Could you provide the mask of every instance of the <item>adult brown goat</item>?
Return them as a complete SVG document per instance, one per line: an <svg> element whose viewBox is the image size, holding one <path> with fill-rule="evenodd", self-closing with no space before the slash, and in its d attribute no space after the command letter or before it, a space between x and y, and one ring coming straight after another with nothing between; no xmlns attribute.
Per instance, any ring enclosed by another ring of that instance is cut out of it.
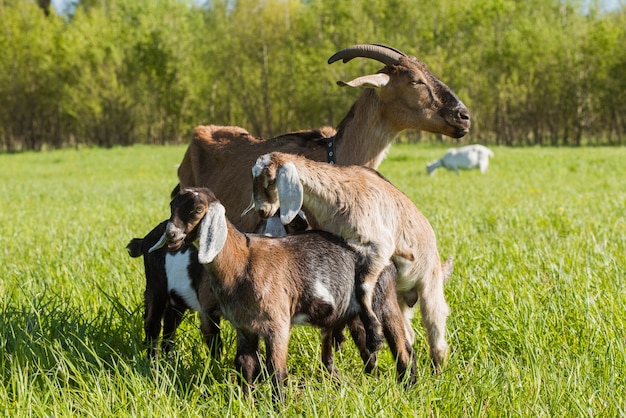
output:
<svg viewBox="0 0 626 418"><path fill-rule="evenodd" d="M340 123L334 136L332 128L297 132L265 140L254 137L240 127L200 126L196 128L189 146L178 170L180 187L209 187L225 207L227 216L241 231L252 232L261 220L253 211L242 217L241 213L248 205L252 190L250 178L250 169L260 155L275 151L302 155L312 160L333 162L340 165L362 165L377 168L385 156L392 141L401 131L409 129L421 130L459 138L468 133L470 125L469 112L453 91L430 72L422 62L393 48L375 44L352 46L339 51L328 60L329 65L341 59L345 63L356 57L371 58L386 65L376 73L360 77L348 82L339 81L337 85L366 88ZM308 219L314 225L314 219Z"/></svg>

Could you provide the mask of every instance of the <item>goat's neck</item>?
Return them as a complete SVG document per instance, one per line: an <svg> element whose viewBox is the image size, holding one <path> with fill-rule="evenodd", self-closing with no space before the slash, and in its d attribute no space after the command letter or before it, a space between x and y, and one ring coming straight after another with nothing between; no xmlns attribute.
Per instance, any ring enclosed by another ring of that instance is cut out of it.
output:
<svg viewBox="0 0 626 418"><path fill-rule="evenodd" d="M356 101L344 119L339 124L336 137L336 163L340 165L363 165L373 168L377 168L385 157L391 143L399 131L384 119L380 100L377 92L373 89L366 89Z"/></svg>
<svg viewBox="0 0 626 418"><path fill-rule="evenodd" d="M336 184L338 180L335 176L336 171L331 168L321 170L316 167L310 165L307 160L301 159L297 166L298 175L303 187L303 206L307 208L320 225L333 225L338 210L328 210L328 202L343 202L351 200L346 195L346 188L341 186L349 186L344 184L333 187L326 187L330 184ZM342 208L338 208L340 212Z"/></svg>
<svg viewBox="0 0 626 418"><path fill-rule="evenodd" d="M228 292L231 289L238 283L238 278L243 275L246 267L246 261L249 255L248 241L246 235L237 230L230 222L227 222L228 228L228 234L223 248L216 256L212 263L208 264L214 278L218 280L221 288Z"/></svg>

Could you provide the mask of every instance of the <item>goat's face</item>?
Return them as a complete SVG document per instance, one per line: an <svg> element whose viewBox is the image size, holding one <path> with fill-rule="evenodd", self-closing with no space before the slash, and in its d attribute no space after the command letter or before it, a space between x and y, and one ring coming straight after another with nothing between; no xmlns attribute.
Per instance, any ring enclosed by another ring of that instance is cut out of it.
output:
<svg viewBox="0 0 626 418"><path fill-rule="evenodd" d="M280 206L279 196L276 182L278 173L277 165L270 162L267 155L259 158L252 170L253 176L253 193L251 205L263 219L267 219L275 215Z"/></svg>
<svg viewBox="0 0 626 418"><path fill-rule="evenodd" d="M379 97L384 104L382 108L387 114L389 120L396 124L395 128L399 130L414 129L443 134L456 138L460 138L469 132L470 124L470 116L468 110L451 89L430 72L424 64L415 58L401 57L399 65L385 67L380 72L389 76L389 82L379 90Z"/></svg>
<svg viewBox="0 0 626 418"><path fill-rule="evenodd" d="M300 212L303 202L303 188L296 168L293 162L284 159L287 154L276 152L260 156L252 168L253 178L253 194L251 204L246 211L253 208L265 219L273 216L280 208L280 218L283 225L289 224Z"/></svg>
<svg viewBox="0 0 626 418"><path fill-rule="evenodd" d="M165 234L168 250L174 251L179 249L184 242L194 242L197 238L198 232L198 226L207 212L209 207L211 198L217 201L213 194L207 189L196 189L191 188L184 189L174 197L170 204L171 210L171 216L167 226Z"/></svg>

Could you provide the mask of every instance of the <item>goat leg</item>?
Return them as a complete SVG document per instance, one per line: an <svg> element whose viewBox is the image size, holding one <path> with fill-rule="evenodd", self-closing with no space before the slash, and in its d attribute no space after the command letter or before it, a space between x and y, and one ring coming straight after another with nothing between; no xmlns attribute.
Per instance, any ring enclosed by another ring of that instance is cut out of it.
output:
<svg viewBox="0 0 626 418"><path fill-rule="evenodd" d="M238 373L238 379L243 391L244 397L248 397L255 382L260 373L259 344L259 339L257 335L244 335L244 333L238 330L237 333L237 352L235 358L235 367Z"/></svg>
<svg viewBox="0 0 626 418"><path fill-rule="evenodd" d="M343 326L342 328L338 328L332 331L332 344L334 349L337 350L341 349L346 340L346 338L343 332Z"/></svg>
<svg viewBox="0 0 626 418"><path fill-rule="evenodd" d="M201 320L201 330L204 340L210 351L212 358L217 359L220 357L223 343L220 334L220 327L221 313L219 301L211 290L210 281L206 269L200 266L201 277L197 290L198 297L201 302L200 318Z"/></svg>
<svg viewBox="0 0 626 418"><path fill-rule="evenodd" d="M333 347L335 346L336 341L335 334L338 330L343 338L342 328L335 330L331 330L327 328L322 329L322 343L321 356L322 362L329 373L333 377L337 376L339 372L337 368L334 363Z"/></svg>
<svg viewBox="0 0 626 418"><path fill-rule="evenodd" d="M205 342L210 351L211 355L214 359L218 359L220 357L223 344L220 333L220 322L221 316L219 310L211 309L207 309L201 312L201 331Z"/></svg>
<svg viewBox="0 0 626 418"><path fill-rule="evenodd" d="M377 361L377 353L369 350L366 344L366 332L362 322L358 316L353 318L353 320L348 323L348 328L358 350L364 364L366 373L371 374L376 377L378 376Z"/></svg>
<svg viewBox="0 0 626 418"><path fill-rule="evenodd" d="M407 386L415 384L415 375L416 369L415 358L413 349L406 336L404 319L397 303L394 299L389 299L389 304L394 306L385 308L382 314L383 330L390 349L396 361L397 378L400 383L404 382ZM392 315L387 315L389 308L393 309Z"/></svg>
<svg viewBox="0 0 626 418"><path fill-rule="evenodd" d="M161 345L163 354L166 354L170 352L172 348L175 335L178 327L182 321L184 313L187 309L184 307L175 306L169 303L165 310L163 321L163 337Z"/></svg>
<svg viewBox="0 0 626 418"><path fill-rule="evenodd" d="M384 341L384 337L382 331L382 326L375 314L372 307L375 282L368 281L357 286L356 294L361 307L360 313L360 317L364 327L366 336L366 347L371 352L376 352L381 348ZM378 278L378 275L372 277Z"/></svg>
<svg viewBox="0 0 626 418"><path fill-rule="evenodd" d="M168 303L166 299L158 297L152 289L148 287L144 293L145 307L144 320L145 343L147 346L147 355L150 359L156 357L157 352L156 347L159 336L161 332L162 321L165 308Z"/></svg>
<svg viewBox="0 0 626 418"><path fill-rule="evenodd" d="M448 352L448 346L445 339L445 335L446 321L449 314L449 308L445 300L443 288L443 277L437 277L429 282L429 286L419 289L420 293L419 300L423 326L426 330L430 351L430 356L435 372L439 372L443 368Z"/></svg>
<svg viewBox="0 0 626 418"><path fill-rule="evenodd" d="M381 322L374 312L373 305L377 284L381 275L388 264L389 257L382 256L379 254L371 254L361 259L357 266L356 277L356 296L360 306L360 317L364 327L366 336L366 346L369 351L373 353L378 351L382 346L384 339Z"/></svg>
<svg viewBox="0 0 626 418"><path fill-rule="evenodd" d="M400 383L404 382L406 386L413 385L415 381L416 362L412 345L413 337L411 321L406 319L401 307L407 304L412 307L418 299L417 290L407 292L401 297L397 294L395 285L396 277L396 270L390 265L381 273L374 297L373 308L383 324L383 332L396 362L397 378ZM411 332L407 332L407 322ZM412 308L409 309L412 314Z"/></svg>
<svg viewBox="0 0 626 418"><path fill-rule="evenodd" d="M284 401L283 387L287 378L287 358L290 328L288 325L282 327L278 326L270 331L269 335L265 337L266 347L266 364L267 370L272 379L273 391L273 397L274 401Z"/></svg>

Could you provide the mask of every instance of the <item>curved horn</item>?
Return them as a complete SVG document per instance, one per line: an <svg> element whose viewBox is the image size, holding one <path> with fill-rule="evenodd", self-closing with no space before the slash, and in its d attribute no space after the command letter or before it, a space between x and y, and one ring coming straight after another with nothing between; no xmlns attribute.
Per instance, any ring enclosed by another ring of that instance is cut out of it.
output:
<svg viewBox="0 0 626 418"><path fill-rule="evenodd" d="M407 55L394 48L379 44L359 44L340 50L328 59L328 64L331 64L341 59L345 63L356 57L370 58L378 61L386 65L391 65L398 64L400 57Z"/></svg>

